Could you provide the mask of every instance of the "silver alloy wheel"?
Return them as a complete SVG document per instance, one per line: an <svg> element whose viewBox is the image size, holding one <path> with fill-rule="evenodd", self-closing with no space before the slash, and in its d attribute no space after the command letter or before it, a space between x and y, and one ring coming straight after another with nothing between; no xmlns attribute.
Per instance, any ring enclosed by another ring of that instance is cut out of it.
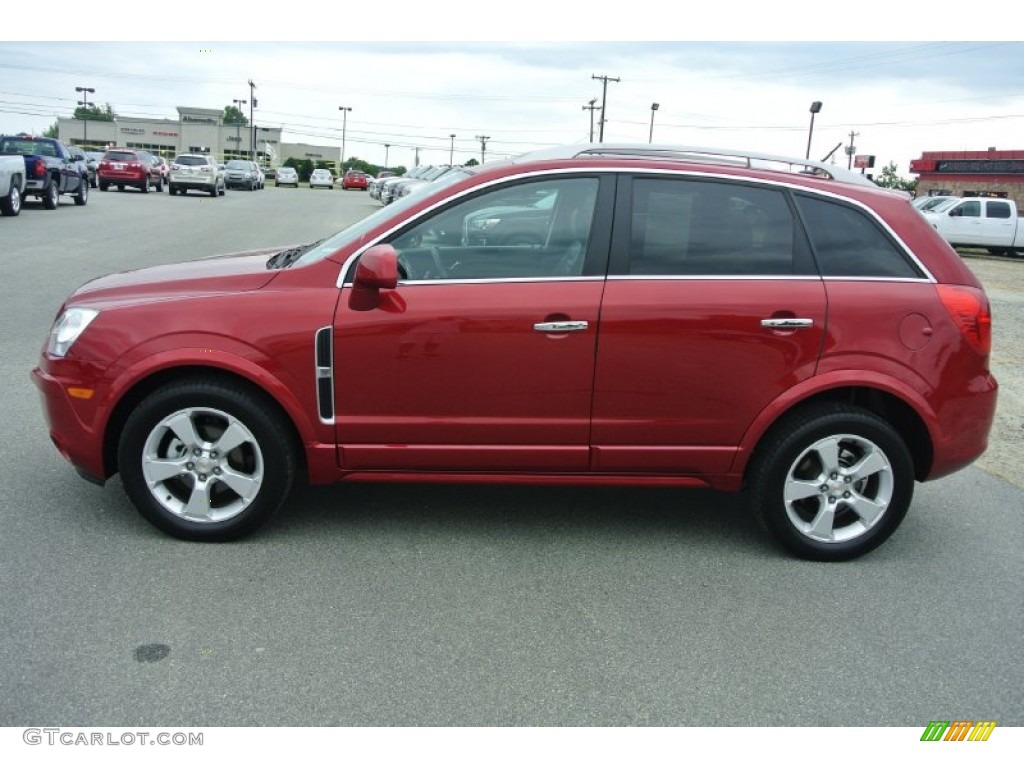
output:
<svg viewBox="0 0 1024 768"><path fill-rule="evenodd" d="M153 428L145 442L142 458L142 473L151 494L162 507L175 516L196 523L219 523L239 515L256 499L263 481L264 467L262 451L252 432L239 420L227 413L213 408L187 408L168 415Z"/></svg>
<svg viewBox="0 0 1024 768"><path fill-rule="evenodd" d="M786 513L793 527L806 537L819 542L840 542L849 541L863 535L882 519L892 500L895 486L893 468L888 458L878 445L862 436L850 434L837 434L820 439L801 453L788 470L783 488Z"/></svg>

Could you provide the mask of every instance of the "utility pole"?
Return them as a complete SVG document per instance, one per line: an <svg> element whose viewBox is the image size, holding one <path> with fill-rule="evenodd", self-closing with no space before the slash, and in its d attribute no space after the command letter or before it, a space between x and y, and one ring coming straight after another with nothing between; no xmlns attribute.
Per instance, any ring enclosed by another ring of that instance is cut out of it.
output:
<svg viewBox="0 0 1024 768"><path fill-rule="evenodd" d="M583 105L582 110L590 112L590 128L589 139L590 143L593 143L594 137L594 111L599 108L596 106L597 96L588 102L588 105Z"/></svg>
<svg viewBox="0 0 1024 768"><path fill-rule="evenodd" d="M592 79L601 80L603 84L599 137L599 142L603 144L604 129L606 118L607 85L609 81L620 83L620 78L616 77L592 75Z"/></svg>
<svg viewBox="0 0 1024 768"><path fill-rule="evenodd" d="M850 135L850 142L845 151L848 156L848 169L852 169L852 162L856 149L854 145L854 138L860 134L851 130Z"/></svg>
<svg viewBox="0 0 1024 768"><path fill-rule="evenodd" d="M481 164L485 163L486 142L492 137L481 135L477 135L475 138L479 140L481 144Z"/></svg>
<svg viewBox="0 0 1024 768"><path fill-rule="evenodd" d="M385 142L385 159L384 170L388 170L388 157L389 149L391 145Z"/></svg>
<svg viewBox="0 0 1024 768"><path fill-rule="evenodd" d="M456 139L456 134L450 134L451 144L450 149L450 153L449 166L453 166L454 143L455 137Z"/></svg>
<svg viewBox="0 0 1024 768"><path fill-rule="evenodd" d="M343 176L345 172L345 148L346 140L347 118L348 112L352 111L352 107L340 106L337 108L343 112L343 131L341 153L341 172Z"/></svg>
<svg viewBox="0 0 1024 768"><path fill-rule="evenodd" d="M255 161L256 157L255 145L256 141L254 118L253 111L257 105L257 101L254 95L254 91L256 87L255 83L250 79L248 83L250 87L250 160Z"/></svg>
<svg viewBox="0 0 1024 768"><path fill-rule="evenodd" d="M236 156L241 156L240 129L240 120L236 119L235 123L236 125L236 148L235 152ZM248 104L247 100L232 99L240 115L244 115L241 109L242 106Z"/></svg>
<svg viewBox="0 0 1024 768"><path fill-rule="evenodd" d="M414 167L419 166L420 162L420 153L421 147L415 147L414 160Z"/></svg>

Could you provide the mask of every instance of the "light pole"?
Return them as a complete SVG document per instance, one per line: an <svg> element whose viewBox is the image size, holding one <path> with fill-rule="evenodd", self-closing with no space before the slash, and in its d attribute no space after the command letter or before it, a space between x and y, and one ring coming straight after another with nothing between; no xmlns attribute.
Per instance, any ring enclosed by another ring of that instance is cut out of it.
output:
<svg viewBox="0 0 1024 768"><path fill-rule="evenodd" d="M248 83L250 87L250 150L251 160L255 162L255 143L256 139L255 134L254 117L253 112L257 104L254 94L256 87L255 83L250 79Z"/></svg>
<svg viewBox="0 0 1024 768"><path fill-rule="evenodd" d="M456 139L456 134L450 134L451 145L450 148L450 155L449 166L453 166L454 142L455 137Z"/></svg>
<svg viewBox="0 0 1024 768"><path fill-rule="evenodd" d="M811 115L805 159L809 159L810 155L811 142L813 133L814 121L815 115L821 111L822 105L822 101L813 101L809 110Z"/></svg>
<svg viewBox="0 0 1024 768"><path fill-rule="evenodd" d="M339 106L339 110L343 112L343 132L341 152L341 170L343 175L345 171L345 148L347 124L347 116L348 112L352 111L352 107Z"/></svg>
<svg viewBox="0 0 1024 768"><path fill-rule="evenodd" d="M88 110L96 105L89 101L89 94L95 93L95 89L91 87L76 87L75 91L82 94L82 99L77 103L83 107L83 145L87 145L87 124Z"/></svg>
<svg viewBox="0 0 1024 768"><path fill-rule="evenodd" d="M241 122L236 118L236 154L241 155L240 132L240 126ZM232 99L239 113L239 116L245 116L241 109L242 106L248 104L247 100Z"/></svg>
<svg viewBox="0 0 1024 768"><path fill-rule="evenodd" d="M385 157L384 170L388 170L388 157L389 149L391 145L386 143L385 144Z"/></svg>
<svg viewBox="0 0 1024 768"><path fill-rule="evenodd" d="M593 143L594 137L594 111L599 108L595 106L597 99L596 97L587 102L589 103L583 106L582 109L590 112L590 128L589 139L590 143Z"/></svg>
<svg viewBox="0 0 1024 768"><path fill-rule="evenodd" d="M481 145L481 164L485 163L486 142L492 137L481 135L477 135L476 138L480 141Z"/></svg>
<svg viewBox="0 0 1024 768"><path fill-rule="evenodd" d="M659 108L661 104L654 102L651 106L651 118L650 122L649 143L653 143L653 127L654 123L655 113Z"/></svg>

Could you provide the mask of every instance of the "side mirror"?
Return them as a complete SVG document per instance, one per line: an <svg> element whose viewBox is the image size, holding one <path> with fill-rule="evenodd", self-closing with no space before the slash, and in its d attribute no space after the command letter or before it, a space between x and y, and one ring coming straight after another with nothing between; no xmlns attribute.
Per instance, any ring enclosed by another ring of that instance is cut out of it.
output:
<svg viewBox="0 0 1024 768"><path fill-rule="evenodd" d="M962 210L959 208L955 208L950 211L948 215L951 217L960 217L962 214Z"/></svg>
<svg viewBox="0 0 1024 768"><path fill-rule="evenodd" d="M397 253L392 245L382 244L370 248L361 255L357 263L353 281L353 286L349 301L350 308L357 311L366 311L375 309L380 305L380 289L393 289L397 287L399 275Z"/></svg>

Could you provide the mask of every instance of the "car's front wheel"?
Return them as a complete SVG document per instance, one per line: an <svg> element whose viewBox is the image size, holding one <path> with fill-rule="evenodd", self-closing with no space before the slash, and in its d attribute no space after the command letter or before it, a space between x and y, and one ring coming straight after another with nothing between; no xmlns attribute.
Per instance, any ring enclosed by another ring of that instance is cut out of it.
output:
<svg viewBox="0 0 1024 768"><path fill-rule="evenodd" d="M906 514L912 498L915 483L913 461L905 442L891 425L870 411L846 404L825 404L799 411L783 419L766 438L759 449L749 475L754 511L760 521L787 550L807 559L835 561L854 558L873 550L891 536Z"/></svg>
<svg viewBox="0 0 1024 768"><path fill-rule="evenodd" d="M118 456L124 490L143 517L162 531L182 539L201 541L224 541L244 536L259 527L284 503L294 480L297 461L287 422L271 401L241 385L200 377L166 385L147 397L130 416L121 435Z"/></svg>

